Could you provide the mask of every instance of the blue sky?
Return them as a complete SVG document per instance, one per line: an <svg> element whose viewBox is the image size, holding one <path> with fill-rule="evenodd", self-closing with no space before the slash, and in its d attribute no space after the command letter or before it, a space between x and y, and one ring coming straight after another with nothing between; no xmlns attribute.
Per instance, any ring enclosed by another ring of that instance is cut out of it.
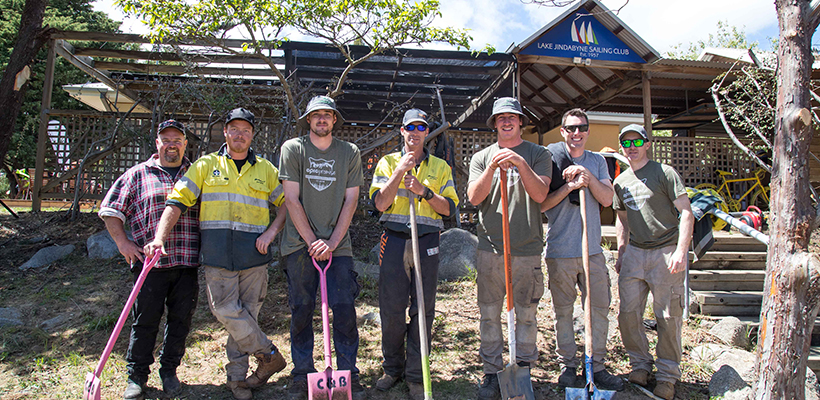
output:
<svg viewBox="0 0 820 400"><path fill-rule="evenodd" d="M696 0L680 1L658 0L602 0L611 11L624 6L618 16L634 31L659 52L663 54L677 44L685 44L706 39L710 33L715 33L718 21L725 21L744 30L749 40L758 42L763 50L770 50L770 37L777 37L777 22L773 0ZM470 33L474 39L473 46L479 48L488 43L500 51L506 50L511 43L519 44L563 12L566 8L543 7L525 3L520 0L441 0L442 18L437 25L471 29ZM113 6L113 0L100 0L94 4L95 9L108 13L113 19L122 20L122 13ZM125 32L142 33L146 31L139 21L126 20L122 28ZM308 38L291 35L291 39L304 40ZM427 46L427 48L443 48L440 46Z"/></svg>

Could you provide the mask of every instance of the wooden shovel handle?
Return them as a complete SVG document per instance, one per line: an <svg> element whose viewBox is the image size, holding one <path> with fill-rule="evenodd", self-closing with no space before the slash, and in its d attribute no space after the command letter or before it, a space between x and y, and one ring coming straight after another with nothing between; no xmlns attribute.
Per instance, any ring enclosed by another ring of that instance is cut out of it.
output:
<svg viewBox="0 0 820 400"><path fill-rule="evenodd" d="M513 296L511 261L511 255L509 221L509 215L507 185L507 174L505 170L499 168L500 174L500 178L502 210L502 225L503 247L503 253L505 269L506 294L507 302L507 311L514 309Z"/></svg>

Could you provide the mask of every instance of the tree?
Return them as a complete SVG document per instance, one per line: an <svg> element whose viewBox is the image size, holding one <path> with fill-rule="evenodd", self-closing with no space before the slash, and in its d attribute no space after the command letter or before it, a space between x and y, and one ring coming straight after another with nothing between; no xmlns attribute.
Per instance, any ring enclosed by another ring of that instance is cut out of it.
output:
<svg viewBox="0 0 820 400"><path fill-rule="evenodd" d="M695 60L703 50L709 47L743 49L754 49L758 47L758 42L749 42L746 37L744 29L729 25L727 21L717 21L717 32L713 34L709 34L708 39L690 43L685 49L683 44L673 45L671 50L666 53L665 57L669 58Z"/></svg>

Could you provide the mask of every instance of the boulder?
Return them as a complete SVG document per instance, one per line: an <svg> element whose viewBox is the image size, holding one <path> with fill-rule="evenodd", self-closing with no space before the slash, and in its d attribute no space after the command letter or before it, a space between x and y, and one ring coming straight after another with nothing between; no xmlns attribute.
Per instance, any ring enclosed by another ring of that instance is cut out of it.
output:
<svg viewBox="0 0 820 400"><path fill-rule="evenodd" d="M380 243L377 243L369 252L367 262L373 264L379 264Z"/></svg>
<svg viewBox="0 0 820 400"><path fill-rule="evenodd" d="M40 323L39 327L45 331L50 332L70 321L70 314L64 313L52 318L47 320Z"/></svg>
<svg viewBox="0 0 820 400"><path fill-rule="evenodd" d="M820 400L820 385L818 385L818 380L816 375L811 368L807 368L806 377L806 383L805 400Z"/></svg>
<svg viewBox="0 0 820 400"><path fill-rule="evenodd" d="M366 314L362 317L364 321L375 324L377 326L381 326L380 314L377 312L371 312Z"/></svg>
<svg viewBox="0 0 820 400"><path fill-rule="evenodd" d="M715 326L710 329L710 333L725 343L732 346L745 349L749 346L748 330L747 325L735 317L725 317L718 322Z"/></svg>
<svg viewBox="0 0 820 400"><path fill-rule="evenodd" d="M380 272L378 264L374 264L366 263L354 260L354 270L360 275L358 276L366 277L373 280L378 281Z"/></svg>
<svg viewBox="0 0 820 400"><path fill-rule="evenodd" d="M690 357L693 363L697 363L709 365L714 371L718 371L722 366L727 365L733 368L745 381L750 382L755 379L754 370L756 363L756 359L753 353L746 351L719 344L705 344L707 345L697 346L690 351Z"/></svg>
<svg viewBox="0 0 820 400"><path fill-rule="evenodd" d="M0 308L0 327L14 326L18 326L23 325L22 319L22 315L20 311L14 308Z"/></svg>
<svg viewBox="0 0 820 400"><path fill-rule="evenodd" d="M89 237L87 241L88 257L92 259L110 259L120 255L117 245L107 230L103 230ZM133 240L133 238L130 231L125 231L129 240Z"/></svg>
<svg viewBox="0 0 820 400"><path fill-rule="evenodd" d="M476 251L478 243L477 237L468 231L457 228L451 228L441 234L440 249L439 280L456 280L464 278L468 276L474 275L476 267Z"/></svg>
<svg viewBox="0 0 820 400"><path fill-rule="evenodd" d="M21 270L26 270L43 267L67 256L74 250L75 246L73 245L66 245L64 246L56 245L41 249L30 259L18 268Z"/></svg>
<svg viewBox="0 0 820 400"><path fill-rule="evenodd" d="M689 315L694 314L700 313L699 303L698 303L696 294L695 294L693 290L689 289L688 303L689 307Z"/></svg>
<svg viewBox="0 0 820 400"><path fill-rule="evenodd" d="M724 365L714 373L709 382L709 394L710 398L714 398L738 400L752 400L752 388L740 375L735 369L728 365Z"/></svg>

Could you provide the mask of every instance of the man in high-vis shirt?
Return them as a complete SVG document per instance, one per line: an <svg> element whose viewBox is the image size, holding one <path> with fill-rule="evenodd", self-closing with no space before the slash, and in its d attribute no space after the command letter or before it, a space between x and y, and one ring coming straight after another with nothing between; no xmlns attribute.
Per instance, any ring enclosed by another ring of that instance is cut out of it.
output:
<svg viewBox="0 0 820 400"><path fill-rule="evenodd" d="M282 230L286 213L283 190L280 184L278 170L269 161L255 155L250 145L254 135L255 117L250 111L239 107L228 114L224 130L226 142L217 152L206 155L194 163L169 196L154 240L145 246L145 255L150 258L156 250L165 253L164 242L180 215L201 200L200 217L201 242L200 259L205 275L210 309L230 334L225 348L229 362L225 365L228 386L237 400L252 399L251 388L263 385L275 373L285 368L286 360L258 325L257 318L266 293L268 278L267 266L272 258L268 248L274 237ZM252 375L246 378L251 354L258 360L258 366ZM275 220L269 225L269 203L279 207Z"/></svg>
<svg viewBox="0 0 820 400"><path fill-rule="evenodd" d="M418 322L419 312L415 289L415 277L406 267L404 260L413 260L412 255L409 200L418 196L417 209L418 238L428 343L435 312L435 299L439 261L439 232L444 228L442 216L454 215L459 200L454 185L451 169L445 161L429 154L423 144L429 132L426 112L413 108L404 114L401 131L405 143L402 151L385 155L377 164L369 193L377 209L383 213L380 220L385 229L380 242L379 304L382 327L383 374L376 384L377 390L386 391L404 376L412 399L424 399ZM408 298L410 322L407 322Z"/></svg>

